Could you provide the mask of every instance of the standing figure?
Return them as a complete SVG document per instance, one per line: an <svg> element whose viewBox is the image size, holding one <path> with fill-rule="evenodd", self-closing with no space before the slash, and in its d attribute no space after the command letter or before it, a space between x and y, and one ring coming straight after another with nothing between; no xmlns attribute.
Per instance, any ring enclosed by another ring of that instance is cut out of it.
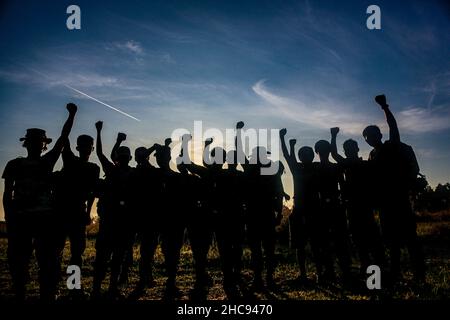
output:
<svg viewBox="0 0 450 320"><path fill-rule="evenodd" d="M140 147L135 150L135 159L137 165L134 171L132 182L133 186L132 203L132 211L134 212L135 220L133 224L133 229L137 234L140 244L139 279L135 292L135 296L143 294L145 288L154 286L153 269L154 255L159 242L159 236L161 232L161 218L163 206L161 199L163 195L163 182L161 170L151 165L149 161L149 156L156 150L156 144L150 148ZM131 248L127 248L129 253L131 250L131 259L133 245L131 240ZM126 263L129 263L130 258L126 258Z"/></svg>
<svg viewBox="0 0 450 320"><path fill-rule="evenodd" d="M89 161L90 154L93 150L94 139L88 135L80 135L77 139L77 144L76 149L80 156L76 156L71 149L69 139L67 139L62 153L63 167L59 174L56 192L56 198L58 214L58 218L61 224L59 230L61 236L60 240L59 255L61 256L67 237L70 242L70 252L71 256L69 264L72 265L82 266L82 256L86 247L86 226L91 223L90 213L95 197L94 193L98 182L100 171L99 166ZM72 292L79 292L79 289Z"/></svg>
<svg viewBox="0 0 450 320"><path fill-rule="evenodd" d="M330 128L331 134L331 152L333 159L342 167L344 174L344 179L342 187L342 198L349 222L351 232L353 241L358 248L360 263L360 272L361 276L366 277L366 271L368 266L374 264L381 267L384 263L384 251L378 226L375 220L374 214L371 184L372 179L370 163L359 157L359 148L357 142L351 139L345 141L343 145L345 158L338 154L336 143L336 138L340 128Z"/></svg>
<svg viewBox="0 0 450 320"><path fill-rule="evenodd" d="M242 144L241 130L244 126L244 122L238 122L236 127L237 131L236 143L237 159L244 169L244 173L248 190L245 195L246 199L246 217L247 235L251 251L252 268L254 272L253 289L259 292L264 286L262 275L264 261L266 268L266 287L273 288L275 284L273 276L275 271L275 249L277 220L276 215L277 203L277 199L280 195L279 181L276 174L265 174L262 170L275 167L275 164L266 156L270 154L265 147L259 146L253 149L250 159L247 159L243 151ZM263 248L265 257L263 259Z"/></svg>
<svg viewBox="0 0 450 320"><path fill-rule="evenodd" d="M111 270L110 275L109 294L112 299L120 296L118 288L119 277L124 263L125 253L129 246L129 243L132 232L132 219L130 213L132 197L131 193L133 170L129 165L131 158L130 148L121 145L117 150L117 156L115 163L109 161L103 152L101 134L103 123L99 120L96 124L97 133L96 152L105 174L104 189L98 203L98 212L100 219L99 230L96 242L96 256L94 268L93 293L92 294L94 298L98 297L100 293L101 285L106 275L108 263L110 261Z"/></svg>
<svg viewBox="0 0 450 320"><path fill-rule="evenodd" d="M181 174L170 169L171 153L170 145L171 139L167 138L164 145L155 144L155 157L161 172L163 184L163 192L161 200L165 205L164 212L160 212L162 219L161 226L162 250L164 255L167 278L164 298L167 300L172 300L179 296L179 290L176 284L176 278L180 257L180 251L183 244L187 212L186 214L184 204L179 201L173 201L174 197L176 200L184 191L181 185Z"/></svg>
<svg viewBox="0 0 450 320"><path fill-rule="evenodd" d="M182 138L182 148L177 163L178 170L181 174L183 192L180 196L187 212L187 229L189 241L193 255L195 275L195 282L193 290L191 292L191 300L200 301L206 300L208 292L208 288L211 283L211 280L207 272L207 256L212 242L213 234L213 230L211 214L211 199L210 194L212 191L206 178L192 173L188 169L195 171L192 167L189 155L188 144L191 139L191 135L184 135Z"/></svg>
<svg viewBox="0 0 450 320"><path fill-rule="evenodd" d="M299 267L299 276L297 280L301 284L307 283L306 256L306 247L309 241L311 247L318 277L322 276L322 263L321 259L323 254L319 245L321 239L317 237L320 236L323 223L318 217L319 199L317 184L315 164L313 163L314 157L314 152L312 148L307 146L301 147L298 152L299 163L295 156L295 149L296 139L289 140L290 150L286 147L285 137L287 133L286 129L280 130L280 137L283 154L287 162L293 177L294 187L294 206L289 220L290 226L291 244L296 250Z"/></svg>
<svg viewBox="0 0 450 320"><path fill-rule="evenodd" d="M3 197L3 203L8 233L8 243L7 256L15 293L18 300L25 300L25 288L28 276L30 258L34 248L39 268L39 274L40 296L42 300L53 300L55 296L58 273L58 262L57 253L58 235L54 226L56 219L54 196L54 186L52 172L55 164L58 159L71 130L77 109L76 104L68 103L67 108L69 116L63 127L60 137L50 151L42 155L53 139L47 138L45 130L34 128L28 129L25 137L20 139L27 150L27 158L20 157L8 162L2 176L5 181L5 187Z"/></svg>
<svg viewBox="0 0 450 320"><path fill-rule="evenodd" d="M390 270L393 281L398 281L401 275L400 264L400 249L403 245L407 246L414 270L415 280L421 282L425 280L425 266L423 254L417 235L415 215L411 205L410 196L419 171L419 167L413 149L408 145L401 142L397 124L384 95L379 95L374 99L381 107L385 114L389 128L389 139L383 143L380 129L373 125L364 128L363 135L366 141L373 149L370 153L369 160L374 166L375 176L374 174L375 194L379 206L382 229L382 235L389 249Z"/></svg>
<svg viewBox="0 0 450 320"><path fill-rule="evenodd" d="M321 241L320 245L324 254L323 257L323 264L326 269L321 280L329 281L333 281L335 277L334 266L332 256L332 251L335 251L342 274L343 283L348 285L351 280L351 271L350 273L351 260L348 245L348 241L347 218L341 202L341 191L343 183L343 176L341 168L336 164L330 162L329 158L331 150L331 146L329 142L325 140L319 140L315 145L315 152L319 155L320 161L317 165L317 184L319 199L318 217L322 220L325 228L323 236L320 236Z"/></svg>

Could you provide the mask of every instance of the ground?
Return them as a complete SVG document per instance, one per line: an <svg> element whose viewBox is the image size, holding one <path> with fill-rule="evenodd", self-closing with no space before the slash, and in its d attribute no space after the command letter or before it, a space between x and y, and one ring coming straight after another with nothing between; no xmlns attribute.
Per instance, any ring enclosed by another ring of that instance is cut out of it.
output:
<svg viewBox="0 0 450 320"><path fill-rule="evenodd" d="M424 214L420 217L418 225L418 233L422 242L426 256L427 274L427 285L415 286L411 280L411 274L408 270L403 274L405 281L394 289L389 291L383 290L379 291L363 289L345 290L338 284L331 286L321 286L313 285L306 287L299 287L294 281L298 274L294 252L286 246L279 245L276 252L279 263L275 275L277 290L255 294L254 298L264 300L366 300L370 299L429 300L438 300L450 298L450 255L449 247L450 233L450 212L434 214ZM182 250L181 259L177 282L182 294L181 300L188 299L194 280L193 276L192 257L189 246L185 245ZM221 274L217 250L214 246L209 252L209 271L213 281L213 285L209 292L208 299L213 300L223 300L225 296L221 286ZM11 279L9 274L6 255L7 239L0 239L0 296L3 300L12 298ZM163 257L159 247L156 256L155 274L156 286L148 290L141 299L148 300L157 300L162 298L165 278L163 272ZM85 261L82 271L82 286L88 294L92 286L93 264L95 256L94 239L90 238L85 253ZM31 281L28 287L28 297L32 300L37 299L38 294L37 271L34 257L31 262ZM132 290L138 279L137 270L139 253L135 247L133 269L130 275L129 285L122 288L123 295L127 296ZM251 283L251 272L249 268L250 251L246 248L244 252L244 263L243 278L246 283ZM68 293L64 280L60 285L59 298L64 299ZM66 246L64 253L63 267L67 266L68 260L68 247ZM405 251L402 256L407 267L407 255ZM353 269L357 272L357 261L354 261ZM309 276L313 278L314 269L310 266L311 272ZM107 280L103 289L107 289ZM64 273L62 279L67 279Z"/></svg>

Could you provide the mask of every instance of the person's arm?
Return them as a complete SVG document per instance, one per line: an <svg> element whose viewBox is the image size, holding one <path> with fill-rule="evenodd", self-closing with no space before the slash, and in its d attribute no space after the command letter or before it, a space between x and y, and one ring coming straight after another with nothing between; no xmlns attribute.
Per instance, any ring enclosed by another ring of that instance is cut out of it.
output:
<svg viewBox="0 0 450 320"><path fill-rule="evenodd" d="M66 139L62 153L62 155L63 165L65 166L69 163L73 161L75 158L75 154L72 152L69 139Z"/></svg>
<svg viewBox="0 0 450 320"><path fill-rule="evenodd" d="M65 144L69 137L73 124L76 112L77 112L77 107L74 103L69 103L66 107L69 113L69 115L64 125L60 136L56 142L53 148L43 156L50 161L53 166L58 159L63 149Z"/></svg>
<svg viewBox="0 0 450 320"><path fill-rule="evenodd" d="M192 162L188 163L190 164L185 164L185 168L191 173L199 176L200 177L204 177L208 174L208 170L207 167L201 166L196 164Z"/></svg>
<svg viewBox="0 0 450 320"><path fill-rule="evenodd" d="M156 150L156 144L152 145L151 147L147 149L148 151L149 156L153 154Z"/></svg>
<svg viewBox="0 0 450 320"><path fill-rule="evenodd" d="M249 163L249 161L244 152L243 146L242 135L242 129L245 125L243 121L239 121L236 125L236 136L235 140L236 158L236 164L241 164L245 172L246 167Z"/></svg>
<svg viewBox="0 0 450 320"><path fill-rule="evenodd" d="M151 146L151 147L147 149L148 151L148 153L149 159L156 150L157 146L156 142L155 144ZM153 168L156 168L149 162L148 161L149 166Z"/></svg>
<svg viewBox="0 0 450 320"><path fill-rule="evenodd" d="M3 204L5 216L5 220L8 221L8 217L14 213L12 213L13 199L13 194L14 180L10 178L5 178L4 188L3 199Z"/></svg>
<svg viewBox="0 0 450 320"><path fill-rule="evenodd" d="M290 140L290 150L288 150L285 140L285 137L287 133L287 129L283 128L284 129L281 129L279 133L280 137L281 145L282 152L291 171L291 172L296 169L294 169L297 162L295 157L295 153L294 151L296 141L293 139Z"/></svg>
<svg viewBox="0 0 450 320"><path fill-rule="evenodd" d="M331 147L331 154L334 160L338 163L341 163L346 160L340 155L339 154L337 150L337 143L336 141L337 135L339 132L339 127L335 127L330 129L331 137L331 143L330 141Z"/></svg>
<svg viewBox="0 0 450 320"><path fill-rule="evenodd" d="M103 121L99 121L95 124L97 132L96 149L96 153L99 160L106 175L107 174L111 171L110 170L114 167L114 164L110 162L104 154L103 151L102 146L101 133L103 126Z"/></svg>
<svg viewBox="0 0 450 320"><path fill-rule="evenodd" d="M213 140L213 138L209 138L204 141L203 160L202 159L204 167L209 167L212 163L210 156L210 145L212 144Z"/></svg>
<svg viewBox="0 0 450 320"><path fill-rule="evenodd" d="M87 220L85 222L87 226L88 225L91 224L92 221L91 216L91 212L93 204L95 200L95 186L97 183L99 179L100 175L100 170L98 166L95 166L95 177L93 174L93 178L95 178L93 181L93 187L91 191L87 200L86 213L85 219Z"/></svg>
<svg viewBox="0 0 450 320"><path fill-rule="evenodd" d="M182 173L183 169L187 169L187 165L191 163L190 158L188 147L188 144L192 137L190 134L186 134L182 136L181 142L182 142L181 146L180 153L177 159L177 169Z"/></svg>
<svg viewBox="0 0 450 320"><path fill-rule="evenodd" d="M126 140L126 134L121 132L119 132L117 136L117 138L112 150L111 153L110 157L113 162L116 162L117 160L117 151L120 146L122 142Z"/></svg>
<svg viewBox="0 0 450 320"><path fill-rule="evenodd" d="M387 103L385 95L379 95L375 97L375 101L380 105L385 114L386 118L389 128L389 139L391 142L398 143L400 142L400 135L398 127L396 120Z"/></svg>

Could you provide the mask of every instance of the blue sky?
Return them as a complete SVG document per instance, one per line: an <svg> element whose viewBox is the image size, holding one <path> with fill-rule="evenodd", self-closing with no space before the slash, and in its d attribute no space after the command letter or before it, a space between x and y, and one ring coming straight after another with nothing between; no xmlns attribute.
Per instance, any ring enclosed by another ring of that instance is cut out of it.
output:
<svg viewBox="0 0 450 320"><path fill-rule="evenodd" d="M373 101L375 94L385 93L398 120L403 141L414 147L423 171L432 185L450 180L450 6L441 1L318 1L127 1L5 1L0 8L0 167L4 167L8 160L26 154L18 140L30 126L45 128L50 137L57 138L66 115L64 105L71 100L80 106L71 138L73 142L80 133L95 134L94 122L103 119L105 148L108 153L117 131L128 133L127 145L133 148L162 141L176 128L192 129L194 120L202 120L204 127L232 128L237 120L243 120L252 128L288 128L288 136L297 138L299 145L313 145L318 139L329 139L329 127L341 126L340 144L347 138L357 139L364 157L370 149L361 138L361 130L368 124L379 124L387 135L383 114ZM81 30L69 31L66 27L66 7L75 3L81 7ZM366 7L375 3L381 7L381 30L370 31L366 27ZM138 123L69 89L65 85L71 86L141 119ZM284 180L288 192L292 193L292 178L288 174Z"/></svg>

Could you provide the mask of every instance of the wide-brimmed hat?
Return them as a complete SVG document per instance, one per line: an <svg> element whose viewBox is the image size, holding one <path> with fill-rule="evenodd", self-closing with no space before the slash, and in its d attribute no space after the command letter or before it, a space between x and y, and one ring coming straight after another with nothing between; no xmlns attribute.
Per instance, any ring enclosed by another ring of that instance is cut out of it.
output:
<svg viewBox="0 0 450 320"><path fill-rule="evenodd" d="M46 131L42 129L36 128L30 128L26 130L26 134L25 137L20 138L20 141L31 140L38 140L46 143L47 144L51 143L52 141L52 139L47 137L46 135Z"/></svg>

